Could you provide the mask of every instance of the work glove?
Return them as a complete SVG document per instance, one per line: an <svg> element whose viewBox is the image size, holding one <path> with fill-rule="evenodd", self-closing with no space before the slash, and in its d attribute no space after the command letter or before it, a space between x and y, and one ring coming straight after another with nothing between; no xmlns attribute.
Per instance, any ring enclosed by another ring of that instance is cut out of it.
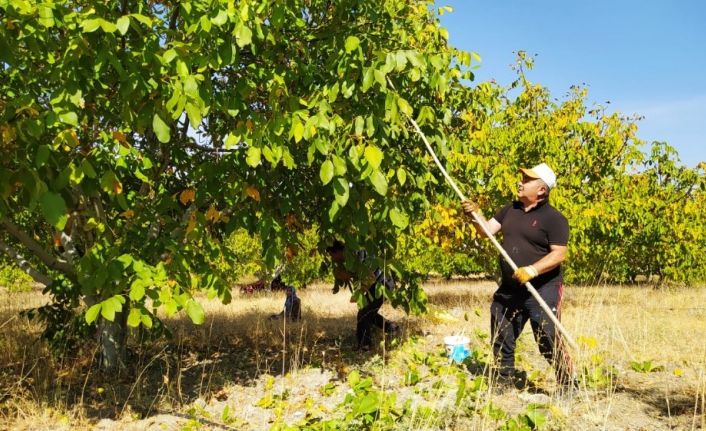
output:
<svg viewBox="0 0 706 431"><path fill-rule="evenodd" d="M534 266L530 265L518 268L513 274L513 278L520 282L523 285L532 279L538 276L538 272Z"/></svg>
<svg viewBox="0 0 706 431"><path fill-rule="evenodd" d="M470 200L467 199L462 202L462 206L465 214L471 216L473 212L478 213L479 213L480 208L477 202Z"/></svg>

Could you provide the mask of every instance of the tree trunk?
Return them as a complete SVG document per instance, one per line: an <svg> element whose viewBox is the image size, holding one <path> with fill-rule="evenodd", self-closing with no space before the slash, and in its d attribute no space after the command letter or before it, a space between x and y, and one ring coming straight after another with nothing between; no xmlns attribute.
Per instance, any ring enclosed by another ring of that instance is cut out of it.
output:
<svg viewBox="0 0 706 431"><path fill-rule="evenodd" d="M124 309L121 313L116 313L115 318L112 322L105 319L101 319L100 327L101 361L101 368L107 371L114 371L124 368L127 362L127 351L126 347L127 335L127 313Z"/></svg>

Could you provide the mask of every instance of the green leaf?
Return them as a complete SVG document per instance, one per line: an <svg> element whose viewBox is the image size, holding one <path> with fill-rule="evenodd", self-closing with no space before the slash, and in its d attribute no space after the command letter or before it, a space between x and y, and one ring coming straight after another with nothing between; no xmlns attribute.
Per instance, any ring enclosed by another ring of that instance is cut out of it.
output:
<svg viewBox="0 0 706 431"><path fill-rule="evenodd" d="M235 32L236 40L237 45L241 48L245 47L247 45L251 44L252 38L252 32L249 27L241 23L239 23L236 28Z"/></svg>
<svg viewBox="0 0 706 431"><path fill-rule="evenodd" d="M122 16L117 20L116 25L117 29L121 35L125 35L127 32L129 28L130 22L129 16Z"/></svg>
<svg viewBox="0 0 706 431"><path fill-rule="evenodd" d="M52 8L47 4L46 3L38 5L39 19L40 24L45 27L49 28L55 25L54 17Z"/></svg>
<svg viewBox="0 0 706 431"><path fill-rule="evenodd" d="M387 192L388 185L385 177L380 171L376 169L369 177L369 179L378 194L385 196Z"/></svg>
<svg viewBox="0 0 706 431"><path fill-rule="evenodd" d="M112 33L116 31L117 29L116 25L111 22L107 21L103 19L100 19L100 26L103 31L107 33Z"/></svg>
<svg viewBox="0 0 706 431"><path fill-rule="evenodd" d="M194 75L188 75L183 82L183 87L184 93L194 99L199 99L199 88L198 83Z"/></svg>
<svg viewBox="0 0 706 431"><path fill-rule="evenodd" d="M100 181L101 187L106 193L113 195L114 194L120 194L122 191L122 185L118 179L113 171L108 171L103 174Z"/></svg>
<svg viewBox="0 0 706 431"><path fill-rule="evenodd" d="M372 168L376 169L380 166L383 156L382 151L373 145L368 145L364 151L364 156L365 158Z"/></svg>
<svg viewBox="0 0 706 431"><path fill-rule="evenodd" d="M345 48L346 52L350 52L358 48L360 41L358 37L354 36L348 36L345 42Z"/></svg>
<svg viewBox="0 0 706 431"><path fill-rule="evenodd" d="M133 301L140 301L145 295L145 287L148 285L149 281L142 279L136 279L131 285L129 294L129 298Z"/></svg>
<svg viewBox="0 0 706 431"><path fill-rule="evenodd" d="M382 89L386 89L387 84L386 79L386 74L383 70L375 69L374 72L374 77L376 82L380 85Z"/></svg>
<svg viewBox="0 0 706 431"><path fill-rule="evenodd" d="M407 178L407 174L404 168L400 167L397 170L396 174L399 184L403 186L405 183Z"/></svg>
<svg viewBox="0 0 706 431"><path fill-rule="evenodd" d="M405 67L407 63L407 58L405 52L400 50L395 53L395 58L396 66L395 70L399 72L400 71L402 71Z"/></svg>
<svg viewBox="0 0 706 431"><path fill-rule="evenodd" d="M192 128L198 129L202 119L201 111L199 107L191 103L187 103L185 108Z"/></svg>
<svg viewBox="0 0 706 431"><path fill-rule="evenodd" d="M162 61L165 65L166 64L170 63L173 59L177 57L177 51L172 48L165 51L162 55Z"/></svg>
<svg viewBox="0 0 706 431"><path fill-rule="evenodd" d="M81 163L81 169L85 175L89 177L90 178L96 178L97 174L94 169L90 162L86 159L84 159Z"/></svg>
<svg viewBox="0 0 706 431"><path fill-rule="evenodd" d="M364 124L364 120L362 116L357 116L355 119L354 124L355 135L361 136L363 134Z"/></svg>
<svg viewBox="0 0 706 431"><path fill-rule="evenodd" d="M240 139L239 136L232 134L234 133L229 133L226 140L225 139L225 144L224 144L226 149L230 149L232 148L239 143Z"/></svg>
<svg viewBox="0 0 706 431"><path fill-rule="evenodd" d="M75 164L71 163L69 166L70 173L69 178L71 184L75 186L81 183L85 175L80 166L76 166Z"/></svg>
<svg viewBox="0 0 706 431"><path fill-rule="evenodd" d="M211 22L215 25L217 26L221 26L227 22L228 16L226 10L220 10L216 16L217 17L211 18Z"/></svg>
<svg viewBox="0 0 706 431"><path fill-rule="evenodd" d="M147 328L152 328L153 324L152 320L150 316L146 314L142 314L141 317L141 323Z"/></svg>
<svg viewBox="0 0 706 431"><path fill-rule="evenodd" d="M142 314L140 310L136 308L132 308L128 316L127 321L127 325L134 328L135 327L139 326L141 319L141 314Z"/></svg>
<svg viewBox="0 0 706 431"><path fill-rule="evenodd" d="M333 177L334 173L334 168L333 164L331 160L326 160L321 166L319 176L324 186L329 183Z"/></svg>
<svg viewBox="0 0 706 431"><path fill-rule="evenodd" d="M301 122L297 121L293 124L292 130L292 134L294 138L296 143L300 142L302 139L305 131L304 126Z"/></svg>
<svg viewBox="0 0 706 431"><path fill-rule="evenodd" d="M404 113L406 115L410 117L412 116L413 112L411 105L404 99L404 98L400 97L397 99L397 103L400 111Z"/></svg>
<svg viewBox="0 0 706 431"><path fill-rule="evenodd" d="M340 207L344 207L347 203L349 199L349 185L348 181L344 178L339 178L334 179L333 185L334 189L335 201Z"/></svg>
<svg viewBox="0 0 706 431"><path fill-rule="evenodd" d="M46 220L59 231L63 230L68 220L68 213L66 205L61 195L51 192L45 192L40 199L40 206L43 214Z"/></svg>
<svg viewBox="0 0 706 431"><path fill-rule="evenodd" d="M88 33L96 31L100 26L100 19L88 19L83 21L82 20L81 26L83 30L83 32Z"/></svg>
<svg viewBox="0 0 706 431"><path fill-rule="evenodd" d="M347 170L347 168L345 160L333 154L332 159L334 167L334 171L335 175L337 175L341 176L346 174Z"/></svg>
<svg viewBox="0 0 706 431"><path fill-rule="evenodd" d="M329 218L330 222L334 222L337 216L340 211L340 206L338 202L334 201L331 206L328 213Z"/></svg>
<svg viewBox="0 0 706 431"><path fill-rule="evenodd" d="M380 402L379 397L377 392L370 392L360 401L357 407L357 412L360 414L370 414L376 412L380 406Z"/></svg>
<svg viewBox="0 0 706 431"><path fill-rule="evenodd" d="M167 316L171 316L175 314L178 310L178 305L174 299L170 298L163 302L164 310L164 311Z"/></svg>
<svg viewBox="0 0 706 431"><path fill-rule="evenodd" d="M374 70L376 70L372 67L368 67L365 71L363 75L363 79L362 83L361 90L364 94L372 85L374 80Z"/></svg>
<svg viewBox="0 0 706 431"><path fill-rule="evenodd" d="M198 325L203 324L205 320L205 316L204 311L202 307L199 303L192 299L190 299L186 304L186 310L187 314L190 318L194 324Z"/></svg>
<svg viewBox="0 0 706 431"><path fill-rule="evenodd" d="M293 169L297 166L292 156L289 152L287 148L285 148L283 152L283 157L282 155L283 163L288 169Z"/></svg>
<svg viewBox="0 0 706 431"><path fill-rule="evenodd" d="M396 208L393 208L389 214L390 219L397 228L403 229L407 227L409 223L409 217L403 212Z"/></svg>
<svg viewBox="0 0 706 431"><path fill-rule="evenodd" d="M125 269L129 268L132 264L134 260L130 254L121 254L116 260L122 265L123 269Z"/></svg>
<svg viewBox="0 0 706 431"><path fill-rule="evenodd" d="M356 389L356 387L360 380L360 375L358 371L357 370L353 370L348 374L347 379L347 384L348 382L350 388L352 389Z"/></svg>
<svg viewBox="0 0 706 431"><path fill-rule="evenodd" d="M260 148L252 146L248 148L246 162L250 167L256 168L261 162L261 152Z"/></svg>
<svg viewBox="0 0 706 431"><path fill-rule="evenodd" d="M64 123L69 125L76 126L78 125L78 117L76 113L68 111L63 111L59 116L60 121Z"/></svg>
<svg viewBox="0 0 706 431"><path fill-rule="evenodd" d="M90 324L95 321L102 307L102 303L97 303L99 304L95 304L88 309L85 314L85 319L88 324Z"/></svg>
<svg viewBox="0 0 706 431"><path fill-rule="evenodd" d="M117 295L102 301L101 314L106 320L113 322L115 318L115 314L122 310L122 305L125 300L122 296Z"/></svg>
<svg viewBox="0 0 706 431"><path fill-rule="evenodd" d="M156 112L153 117L153 123L152 121L153 128L157 137L160 142L165 143L170 142L170 135L171 131L169 126L162 119Z"/></svg>
<svg viewBox="0 0 706 431"><path fill-rule="evenodd" d="M38 168L42 167L48 160L50 153L50 148L46 145L40 145L37 150L37 153L35 157L35 166Z"/></svg>

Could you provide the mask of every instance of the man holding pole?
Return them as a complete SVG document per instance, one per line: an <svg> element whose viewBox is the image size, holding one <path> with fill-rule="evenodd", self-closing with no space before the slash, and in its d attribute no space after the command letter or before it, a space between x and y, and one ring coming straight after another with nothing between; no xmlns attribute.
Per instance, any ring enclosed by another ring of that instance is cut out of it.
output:
<svg viewBox="0 0 706 431"><path fill-rule="evenodd" d="M515 352L516 342L525 324L529 321L541 353L554 367L558 384L565 388L572 388L576 386L571 359L560 337L553 320L549 318L539 302L524 285L530 280L539 295L557 318L560 316L560 307L563 290L563 282L561 264L565 258L569 232L569 226L566 218L549 204L549 195L556 182L556 175L547 164L542 163L530 169L520 169L523 178L519 184L517 200L502 208L488 221L479 216L474 223L483 223L485 229L478 227L477 231L483 235L487 232L492 235L502 232L502 247L518 267L515 271L507 262L501 259L500 266L502 278L491 305L491 328L494 356L498 366L498 380L519 387L526 385L526 376L515 368ZM478 205L470 200L465 200L462 205L467 214L480 214Z"/></svg>

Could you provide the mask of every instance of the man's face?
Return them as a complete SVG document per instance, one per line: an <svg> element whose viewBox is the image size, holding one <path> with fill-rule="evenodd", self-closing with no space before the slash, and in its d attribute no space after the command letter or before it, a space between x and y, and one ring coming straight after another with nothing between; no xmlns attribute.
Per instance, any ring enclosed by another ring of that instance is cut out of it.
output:
<svg viewBox="0 0 706 431"><path fill-rule="evenodd" d="M546 187L542 180L537 178L533 178L526 175L522 173L522 180L518 184L518 198L522 199L523 198L531 200L536 200L539 196L542 191L546 192Z"/></svg>

